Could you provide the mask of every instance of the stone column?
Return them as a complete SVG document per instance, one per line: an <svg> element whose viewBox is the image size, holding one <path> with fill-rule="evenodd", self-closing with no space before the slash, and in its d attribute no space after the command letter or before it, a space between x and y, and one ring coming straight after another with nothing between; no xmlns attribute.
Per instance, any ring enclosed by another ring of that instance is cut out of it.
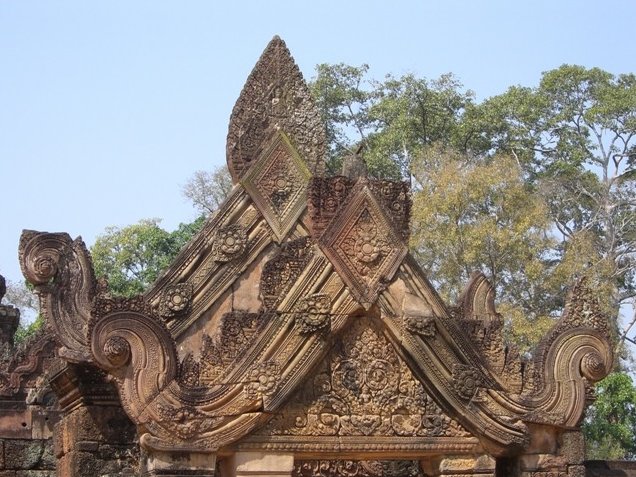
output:
<svg viewBox="0 0 636 477"><path fill-rule="evenodd" d="M104 380L104 374L99 370L91 366L61 362L49 371L51 387L58 397L62 416L54 430L54 451L57 458L57 477L95 476L131 476L137 474L138 460L138 447L136 443L136 429L124 412L120 405L118 396L113 386Z"/></svg>
<svg viewBox="0 0 636 477"><path fill-rule="evenodd" d="M293 454L279 453L247 452L237 452L231 458L224 460L221 466L221 477L291 477L294 466L294 459Z"/></svg>
<svg viewBox="0 0 636 477"><path fill-rule="evenodd" d="M152 450L154 451L146 451L141 475L144 477L179 477L183 476L194 477L209 477L215 475L216 459L215 454L197 452L177 451L166 452Z"/></svg>

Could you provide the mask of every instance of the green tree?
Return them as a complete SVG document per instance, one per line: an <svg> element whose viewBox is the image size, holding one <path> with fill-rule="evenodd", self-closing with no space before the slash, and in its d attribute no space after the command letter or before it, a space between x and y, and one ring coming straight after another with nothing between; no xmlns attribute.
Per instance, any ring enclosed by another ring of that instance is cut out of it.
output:
<svg viewBox="0 0 636 477"><path fill-rule="evenodd" d="M545 202L523 179L521 171L514 159L508 156L497 156L488 160L481 160L438 146L430 146L414 159L412 166L414 184L411 245L416 257L445 299L451 302L456 300L473 271L478 270L488 276L498 292L499 309L510 322L514 322L510 330L523 351L527 351L553 323L554 301L547 288L552 270L550 255L554 242L549 233L550 223Z"/></svg>
<svg viewBox="0 0 636 477"><path fill-rule="evenodd" d="M438 142L452 146L462 151L467 149L470 142L460 122L465 110L473 105L474 94L470 91L464 91L460 82L450 73L433 80L429 80L409 74L398 77L388 75L382 82L367 78L368 64L358 67L341 64L335 65L321 64L316 67L316 74L309 86L326 123L330 155L328 165L329 173L339 174L342 157L356 150L361 142L366 146L365 158L371 177L393 179L409 178L410 161L422 147Z"/></svg>
<svg viewBox="0 0 636 477"><path fill-rule="evenodd" d="M603 380L596 384L597 399L588 409L582 426L582 430L586 439L587 459L636 459L636 390L629 375L622 372L616 372L609 375Z"/></svg>
<svg viewBox="0 0 636 477"><path fill-rule="evenodd" d="M586 69L580 66L564 65L543 74L540 84L534 88L513 87L506 92L483 103L471 116L471 124L482 124L484 133L492 139L491 151L505 151L515 156L524 170L527 181L534 183L547 199L551 218L561 242L555 250L562 265L560 272L565 284L575 276L585 274L592 277L605 301L606 313L617 320L621 307L636 297L636 141L636 76L629 74L616 76L597 68Z"/></svg>
<svg viewBox="0 0 636 477"><path fill-rule="evenodd" d="M333 155L354 149L363 140L366 147L364 156L371 176L382 178L408 178L411 172L418 175L413 184L415 189L431 168L425 171L418 165L435 144L467 155L474 161L491 161L502 155L512 157L529 193L543 196L549 232L554 239L551 251L543 256L552 265L541 292L549 294L553 315L561 309L567 286L581 275L587 275L602 297L605 312L617 323L621 307L636 299L636 80L633 74L613 75L600 69L566 65L543 74L540 84L535 87L514 86L504 93L477 104L471 91L467 90L450 74L431 81L410 75L399 77L388 76L383 82L367 79L368 66L319 65L313 91L328 123ZM441 158L434 167L445 168L454 160ZM447 266L440 265L433 273L442 273ZM451 255L438 257L440 261L453 260ZM414 242L413 247L422 249L427 244ZM448 278L432 275L442 283ZM489 269L483 262L476 268ZM419 230L415 216L414 229Z"/></svg>
<svg viewBox="0 0 636 477"><path fill-rule="evenodd" d="M142 220L135 224L124 227L108 227L103 234L98 237L90 249L97 277L107 277L110 290L114 295L130 297L143 292L173 260L182 248L203 226L204 220L202 216L191 224L180 224L177 230L173 232L167 232L159 226L160 221L156 219L150 219Z"/></svg>

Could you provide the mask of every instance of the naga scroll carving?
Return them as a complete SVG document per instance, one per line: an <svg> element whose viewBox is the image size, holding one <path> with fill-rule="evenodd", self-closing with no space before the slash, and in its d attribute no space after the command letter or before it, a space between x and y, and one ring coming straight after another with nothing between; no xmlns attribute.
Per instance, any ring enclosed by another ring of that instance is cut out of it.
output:
<svg viewBox="0 0 636 477"><path fill-rule="evenodd" d="M72 361L84 361L90 359L88 340L88 326L92 301L98 290L90 256L81 238L73 241L68 234L23 231L20 242L19 257L23 273L29 282L33 284L40 299L41 309L45 316L48 326L52 327L56 337L62 345L60 355Z"/></svg>

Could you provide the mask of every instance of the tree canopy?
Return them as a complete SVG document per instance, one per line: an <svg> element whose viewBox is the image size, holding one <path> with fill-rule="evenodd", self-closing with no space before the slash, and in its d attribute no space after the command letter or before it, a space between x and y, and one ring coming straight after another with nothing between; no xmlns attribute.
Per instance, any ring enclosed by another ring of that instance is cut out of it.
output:
<svg viewBox="0 0 636 477"><path fill-rule="evenodd" d="M156 280L159 275L172 261L183 247L200 229L204 222L203 216L191 224L181 224L174 232L168 232L159 226L160 220L156 219L144 219L135 224L124 227L108 227L103 234L98 237L90 249L97 277L105 277L108 281L110 291L115 295L129 297L143 292Z"/></svg>
<svg viewBox="0 0 636 477"><path fill-rule="evenodd" d="M430 81L410 74L398 78L388 75L382 82L368 78L369 67L340 65L318 65L312 87L326 122L331 142L331 169L337 174L338 158L363 141L369 173L374 177L410 180L414 192L413 247L421 263L449 299L458 295L468 268L482 270L496 284L501 297L521 288L525 295L514 297L526 316L558 316L567 287L579 276L588 275L604 301L605 312L617 323L620 309L636 297L636 194L636 77L632 74L614 75L599 69L568 65L544 73L537 87L512 86L508 91L479 103L451 73ZM504 212L528 209L524 220L512 225ZM520 288L514 276L538 277L533 284ZM501 269L504 262L516 263L517 271ZM513 241L513 233L522 223L526 230ZM504 204L518 204L506 209L492 210ZM539 302L530 295L546 297ZM518 180L519 188L510 185Z"/></svg>

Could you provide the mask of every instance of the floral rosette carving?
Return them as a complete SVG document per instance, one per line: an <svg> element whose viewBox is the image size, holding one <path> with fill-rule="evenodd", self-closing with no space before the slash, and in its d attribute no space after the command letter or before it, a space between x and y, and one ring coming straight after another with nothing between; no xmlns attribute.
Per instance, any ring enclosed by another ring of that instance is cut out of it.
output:
<svg viewBox="0 0 636 477"><path fill-rule="evenodd" d="M329 328L330 324L330 318L329 313L331 309L331 300L327 295L321 294L316 294L303 299L298 307L297 312L296 322L299 327L301 333L306 334L316 332L320 330Z"/></svg>
<svg viewBox="0 0 636 477"><path fill-rule="evenodd" d="M386 240L382 239L378 233L378 227L368 210L364 210L357 222L353 232L353 236L346 238L342 244L342 248L349 256L354 258L357 271L363 276L371 275L374 270L378 267L382 258L391 252L391 248Z"/></svg>
<svg viewBox="0 0 636 477"><path fill-rule="evenodd" d="M247 244L247 238L244 228L237 224L234 224L221 228L217 233L214 240L213 256L215 261L220 262L225 262L230 261L239 256L245 251Z"/></svg>
<svg viewBox="0 0 636 477"><path fill-rule="evenodd" d="M113 336L106 341L103 348L103 353L113 365L119 367L124 365L128 360L130 356L130 345L122 336Z"/></svg>
<svg viewBox="0 0 636 477"><path fill-rule="evenodd" d="M165 318L169 318L183 314L187 311L191 304L193 291L192 285L188 283L180 283L166 288L161 297L159 307L159 314Z"/></svg>
<svg viewBox="0 0 636 477"><path fill-rule="evenodd" d="M245 393L249 399L257 399L272 395L277 388L280 377L280 366L275 362L269 361L264 363L261 363L252 369L248 374L248 378L252 381L245 386Z"/></svg>
<svg viewBox="0 0 636 477"><path fill-rule="evenodd" d="M294 179L298 179L294 173L296 171L284 169L281 164L276 164L282 167L272 168L261 180L260 184L264 192L269 196L274 209L280 213L283 209L288 198L295 189Z"/></svg>
<svg viewBox="0 0 636 477"><path fill-rule="evenodd" d="M474 368L466 365L456 364L453 368L453 379L454 387L459 396L465 399L472 399L478 389L484 385L484 381L482 375Z"/></svg>

